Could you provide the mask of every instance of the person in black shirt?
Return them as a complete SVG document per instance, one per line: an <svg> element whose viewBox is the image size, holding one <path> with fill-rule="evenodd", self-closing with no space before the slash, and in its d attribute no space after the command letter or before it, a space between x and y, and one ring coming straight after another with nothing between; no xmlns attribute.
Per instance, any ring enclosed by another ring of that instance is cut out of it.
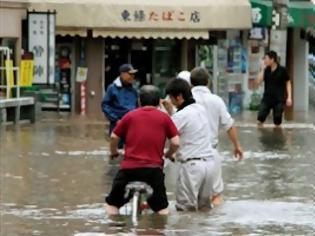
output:
<svg viewBox="0 0 315 236"><path fill-rule="evenodd" d="M276 52L270 51L265 55L264 60L264 67L259 74L255 84L260 85L264 80L264 92L257 118L258 120L258 126L262 127L266 119L269 114L271 109L273 110L273 121L276 127L280 127L282 121L282 117L285 106L292 106L292 98L291 83L286 69L278 64L278 57Z"/></svg>

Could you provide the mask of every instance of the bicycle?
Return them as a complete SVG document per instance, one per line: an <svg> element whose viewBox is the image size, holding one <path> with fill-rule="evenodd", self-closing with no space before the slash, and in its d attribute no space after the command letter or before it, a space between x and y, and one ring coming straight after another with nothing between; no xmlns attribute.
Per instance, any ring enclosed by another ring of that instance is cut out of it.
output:
<svg viewBox="0 0 315 236"><path fill-rule="evenodd" d="M125 188L125 193L124 198L127 199L132 199L131 204L132 202L132 222L134 226L138 226L138 216L141 215L143 210L148 208L146 202L146 200L152 196L153 192L153 191L152 187L147 184L148 183L138 181L134 181L129 183L128 183Z"/></svg>

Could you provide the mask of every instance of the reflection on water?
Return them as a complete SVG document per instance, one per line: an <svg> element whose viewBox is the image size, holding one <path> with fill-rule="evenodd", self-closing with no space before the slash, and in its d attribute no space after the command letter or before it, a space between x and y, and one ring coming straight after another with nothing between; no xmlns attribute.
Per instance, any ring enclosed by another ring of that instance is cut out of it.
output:
<svg viewBox="0 0 315 236"><path fill-rule="evenodd" d="M286 131L280 128L264 128L262 129L258 129L260 135L259 139L262 145L264 146L265 150L282 150L286 148L291 135L291 132Z"/></svg>
<svg viewBox="0 0 315 236"><path fill-rule="evenodd" d="M270 127L258 130L254 127L243 126L240 130L241 140L245 150L245 161L236 163L232 158L230 143L222 133L220 149L224 158L223 167L225 188L223 205L209 212L189 213L179 213L175 211L175 192L177 164L167 163L165 168L167 192L170 200L171 216L163 217L152 214L141 216L138 227L134 229L129 216L107 217L103 207L104 197L111 188L112 180L119 167L119 161L108 161L108 149L104 134L104 125L100 123L89 124L77 122L59 122L1 128L0 182L1 224L1 236L30 235L62 235L89 236L118 235L243 235L312 235L315 230L314 217L315 213L314 200L314 175L313 167L315 163L314 130L307 127L291 127L281 130Z"/></svg>

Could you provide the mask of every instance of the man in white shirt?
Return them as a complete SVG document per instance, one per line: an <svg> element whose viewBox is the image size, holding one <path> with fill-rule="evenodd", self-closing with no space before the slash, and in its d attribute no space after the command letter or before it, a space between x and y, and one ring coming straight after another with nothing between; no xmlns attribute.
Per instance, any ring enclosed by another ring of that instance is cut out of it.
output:
<svg viewBox="0 0 315 236"><path fill-rule="evenodd" d="M192 96L190 86L185 80L174 79L167 84L166 92L170 97L171 101L178 110L172 117L172 119L178 129L181 141L177 159L180 163L176 188L176 206L177 210L185 211L186 210L198 210L210 208L210 199L214 192L213 187L212 189L214 179L217 174L218 168L214 159L214 150L209 141L211 137L205 109L201 105L196 103Z"/></svg>
<svg viewBox="0 0 315 236"><path fill-rule="evenodd" d="M239 160L243 158L243 151L239 142L237 135L237 130L234 125L234 121L228 111L223 99L216 95L211 93L208 87L210 77L205 68L197 67L191 71L191 83L193 87L192 92L193 96L197 103L201 104L205 108L207 115L211 137L211 144L215 150L218 144L219 129L220 125L224 128L233 144L234 148L233 152L235 157L239 158ZM212 202L216 205L220 203L220 195L224 189L221 170L221 158L216 150L217 157L216 160L220 168L220 172L215 181L214 186L215 195L214 196Z"/></svg>

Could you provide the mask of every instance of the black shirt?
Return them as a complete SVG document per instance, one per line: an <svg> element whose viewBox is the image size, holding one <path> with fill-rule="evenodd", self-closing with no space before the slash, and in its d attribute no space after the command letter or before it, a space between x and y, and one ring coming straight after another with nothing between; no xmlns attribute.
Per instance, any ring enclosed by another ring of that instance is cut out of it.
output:
<svg viewBox="0 0 315 236"><path fill-rule="evenodd" d="M264 72L264 76L265 88L263 99L266 101L275 102L285 101L286 91L286 82L289 81L289 77L287 72L285 68L279 65L278 65L275 71L271 71L271 67L267 67Z"/></svg>

